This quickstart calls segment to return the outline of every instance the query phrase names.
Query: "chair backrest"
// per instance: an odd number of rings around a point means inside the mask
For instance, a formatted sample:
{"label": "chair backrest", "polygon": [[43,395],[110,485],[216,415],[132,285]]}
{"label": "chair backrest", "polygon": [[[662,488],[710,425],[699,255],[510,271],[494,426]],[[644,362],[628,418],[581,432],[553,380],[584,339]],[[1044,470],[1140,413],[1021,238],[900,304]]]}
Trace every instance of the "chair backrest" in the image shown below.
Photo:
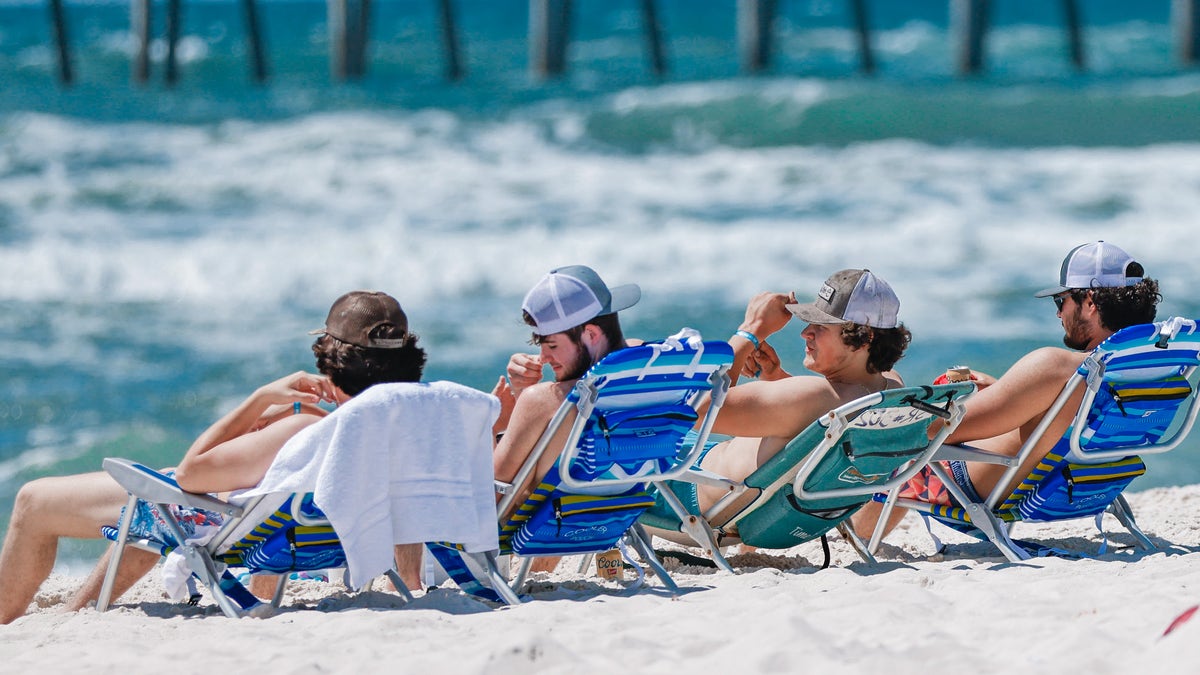
{"label": "chair backrest", "polygon": [[1195,321],[1171,317],[1166,321],[1129,327],[1117,332],[1095,349],[1079,368],[1075,377],[1086,383],[1086,392],[1071,427],[1069,459],[1081,463],[1097,462],[1137,454],[1162,453],[1177,447],[1190,430],[1197,414],[1197,396],[1190,380],[1200,360],[1200,332]]}
{"label": "chair backrest", "polygon": [[[1038,445],[1047,428],[1079,386],[1086,388],[1068,431],[1009,496],[994,492],[988,503],[1003,519],[1057,520],[1101,513],[1146,468],[1139,455],[1167,452],[1179,445],[1190,431],[1197,415],[1196,366],[1200,364],[1200,335],[1196,321],[1174,317],[1161,322],[1127,327],[1110,336],[1085,359],[1019,452],[1021,461]],[[1014,464],[999,483],[1008,483],[1019,464]]]}
{"label": "chair backrest", "polygon": [[[619,350],[606,356],[581,378],[554,418],[514,481],[521,486],[572,408],[578,413],[555,465],[527,499],[501,527],[501,545],[521,554],[563,554],[608,549],[654,501],[646,483],[674,478],[685,473],[699,455],[729,384],[732,350],[727,343],[677,339]],[[694,436],[688,433],[698,422],[697,408],[703,395],[710,392],[712,403]],[[503,500],[499,510],[506,513],[509,500]]]}
{"label": "chair backrest", "polygon": [[[819,537],[850,515],[875,494],[900,486],[924,466],[963,417],[962,401],[976,390],[972,382],[911,387],[872,394],[836,408],[812,424],[744,480],[747,487],[767,495],[757,508],[740,513],[728,521],[736,524],[741,541],[760,547],[785,548]],[[930,425],[936,417],[949,421],[931,440],[928,434]]]}
{"label": "chair backrest", "polygon": [[[682,474],[691,464],[685,460],[703,450],[704,437],[684,448],[682,439],[698,420],[696,409],[702,394],[718,389],[720,399],[728,385],[728,371],[733,359],[732,349],[727,343],[697,341],[653,343],[617,351],[598,362],[576,385],[566,402],[579,410],[574,427],[561,455],[559,468],[564,486],[585,491],[638,484],[651,480],[664,480]],[[705,437],[720,403],[719,399],[709,410]]]}

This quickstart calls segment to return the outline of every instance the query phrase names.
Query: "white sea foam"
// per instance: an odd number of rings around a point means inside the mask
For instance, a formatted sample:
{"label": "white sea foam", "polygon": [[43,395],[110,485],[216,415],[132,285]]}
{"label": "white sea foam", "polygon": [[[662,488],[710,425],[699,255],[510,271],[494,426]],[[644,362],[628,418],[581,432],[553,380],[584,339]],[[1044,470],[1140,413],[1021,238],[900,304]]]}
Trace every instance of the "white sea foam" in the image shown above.
{"label": "white sea foam", "polygon": [[1037,288],[1051,280],[1064,251],[1083,240],[1105,238],[1124,244],[1161,277],[1169,298],[1182,298],[1197,264],[1188,242],[1200,201],[1200,145],[1167,145],[1133,149],[999,149],[931,146],[905,141],[865,143],[841,149],[815,147],[729,148],[630,155],[580,149],[547,136],[537,120],[468,123],[447,113],[393,114],[331,113],[279,123],[230,122],[207,128],[146,124],[95,125],[40,115],[23,116],[4,164],[0,195],[14,232],[0,249],[0,298],[25,302],[54,301],[188,303],[221,314],[298,309],[308,314],[348,287],[389,287],[417,307],[468,298],[482,302],[518,298],[540,271],[563,262],[588,262],[613,280],[637,280],[645,287],[648,306],[672,306],[681,294],[702,294],[733,310],[758,289],[814,289],[830,270],[868,265],[892,281],[904,299],[905,319],[936,335],[948,310],[968,318],[979,334],[1018,334],[1032,328],[1021,316],[1010,317],[1009,294]]}

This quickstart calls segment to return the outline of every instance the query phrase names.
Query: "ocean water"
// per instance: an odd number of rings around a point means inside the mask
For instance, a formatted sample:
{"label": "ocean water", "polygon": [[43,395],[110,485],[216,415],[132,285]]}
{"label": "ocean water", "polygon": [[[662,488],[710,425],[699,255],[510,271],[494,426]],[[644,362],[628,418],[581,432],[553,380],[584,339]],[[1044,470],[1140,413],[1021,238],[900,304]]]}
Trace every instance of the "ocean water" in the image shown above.
{"label": "ocean water", "polygon": [[[270,79],[264,87],[251,82],[238,6],[228,1],[186,3],[178,86],[162,85],[163,44],[155,43],[153,79],[143,87],[131,83],[127,3],[69,2],[67,8],[77,81],[60,87],[44,2],[0,0],[0,441],[0,530],[20,483],[39,476],[97,469],[102,457],[117,455],[169,466],[204,427],[262,382],[311,365],[310,337],[335,297],[356,287],[386,290],[400,298],[431,357],[426,375],[490,389],[511,352],[528,348],[518,309],[523,292],[548,268],[573,263],[591,264],[611,283],[639,282],[645,299],[622,316],[628,334],[653,339],[687,326],[723,339],[739,324],[747,298],[764,289],[812,294],[829,272],[867,266],[893,284],[915,341],[899,367],[910,382],[926,381],[960,361],[997,374],[1031,348],[1060,342],[1053,305],[1030,294],[1052,282],[1065,251],[1090,239],[1113,240],[1132,252],[1163,285],[1162,315],[1200,316],[1194,230],[1200,202],[1200,77],[1175,61],[1167,3],[1081,1],[1089,68],[1080,74],[1069,66],[1057,3],[997,3],[984,76],[963,79],[954,73],[946,1],[869,2],[879,72],[862,76],[844,3],[827,0],[781,3],[778,54],[770,72],[752,78],[738,73],[733,1],[672,0],[659,3],[670,72],[660,80],[648,71],[637,2],[578,2],[567,76],[539,83],[527,73],[526,3],[516,0],[457,2],[467,74],[460,83],[445,82],[434,2],[377,3],[368,76],[353,84],[330,81],[324,4],[262,1]],[[1137,488],[1198,482],[1197,439],[1169,455],[1153,457]],[[788,328],[771,341],[799,372],[799,327]],[[64,561],[83,561],[97,549],[65,546]]]}

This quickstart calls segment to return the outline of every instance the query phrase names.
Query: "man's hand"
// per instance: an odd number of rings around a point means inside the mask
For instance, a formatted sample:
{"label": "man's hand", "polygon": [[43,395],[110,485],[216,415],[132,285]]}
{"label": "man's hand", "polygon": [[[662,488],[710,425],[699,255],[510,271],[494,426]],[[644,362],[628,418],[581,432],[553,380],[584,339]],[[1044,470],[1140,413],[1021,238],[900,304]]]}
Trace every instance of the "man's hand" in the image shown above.
{"label": "man's hand", "polygon": [[765,292],[757,295],[751,299],[747,306],[744,320],[738,329],[748,331],[756,336],[760,342],[765,342],[767,338],[784,327],[791,319],[793,314],[784,306],[795,301],[789,294]]}
{"label": "man's hand", "polygon": [[506,368],[507,380],[507,385],[514,400],[518,397],[523,390],[538,383],[542,380],[543,369],[541,358],[537,355],[517,353],[511,356]]}
{"label": "man's hand", "polygon": [[742,374],[749,377],[754,377],[764,381],[778,380],[790,377],[789,373],[782,368],[778,354],[765,340],[760,346],[749,355],[743,367]]}
{"label": "man's hand", "polygon": [[326,376],[299,371],[262,386],[257,390],[256,395],[260,400],[269,405],[283,404],[290,405],[297,401],[303,404],[316,405],[322,401],[337,402],[336,388]]}
{"label": "man's hand", "polygon": [[498,436],[507,429],[516,401],[516,397],[506,378],[502,376],[498,380],[491,393],[499,399],[500,403],[500,412],[496,422],[493,427],[493,432],[494,436]]}

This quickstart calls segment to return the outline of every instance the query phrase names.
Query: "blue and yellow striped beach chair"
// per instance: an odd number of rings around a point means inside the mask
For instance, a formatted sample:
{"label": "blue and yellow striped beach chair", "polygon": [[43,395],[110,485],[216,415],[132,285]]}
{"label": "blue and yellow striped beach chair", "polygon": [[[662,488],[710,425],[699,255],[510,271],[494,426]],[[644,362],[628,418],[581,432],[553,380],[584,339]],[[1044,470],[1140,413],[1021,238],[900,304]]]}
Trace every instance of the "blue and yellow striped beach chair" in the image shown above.
{"label": "blue and yellow striped beach chair", "polygon": [[[500,525],[501,552],[517,555],[524,562],[510,586],[515,591],[521,587],[534,557],[598,553],[612,549],[620,543],[630,543],[670,591],[679,590],[655,556],[648,538],[635,521],[655,501],[654,492],[668,480],[682,476],[698,458],[729,385],[732,350],[725,342],[703,341],[686,331],[666,341],[614,351],[592,367],[575,385],[513,481],[514,486],[526,485],[557,430],[575,413],[568,437],[553,466],[515,510],[510,509],[519,491],[506,485],[497,512],[513,514]],[[434,551],[449,574],[464,588],[471,583],[468,570],[451,547]],[[702,420],[696,412],[705,394],[711,394],[711,404]]]}
{"label": "blue and yellow striped beach chair", "polygon": [[[311,494],[275,493],[258,496],[239,506],[208,495],[186,492],[168,475],[126,459],[106,458],[103,467],[131,496],[119,527],[103,527],[103,535],[116,543],[96,607],[104,612],[111,603],[112,584],[125,547],[130,545],[165,556],[178,549],[183,555],[193,576],[188,581],[193,605],[200,597],[192,579],[200,580],[225,615],[235,618],[259,611],[266,606],[246,588],[229,568],[242,568],[248,572],[280,575],[270,608],[278,608],[291,573],[342,568],[347,560],[339,539],[320,509],[313,503]],[[175,505],[184,507],[189,513],[208,513],[221,522],[208,542],[178,546],[190,536]],[[137,509],[152,514],[159,526],[153,535],[136,531],[135,518],[127,517]],[[387,573],[398,591],[409,601],[413,597],[394,569]]]}
{"label": "blue and yellow striped beach chair", "polygon": [[[228,501],[182,490],[172,476],[128,460],[108,458],[103,467],[131,495],[119,523],[104,533],[116,543],[97,605],[102,610],[108,606],[121,556],[128,544],[170,557],[170,591],[182,593],[185,581],[197,600],[200,596],[193,578],[204,586],[223,613],[231,617],[267,613],[278,607],[291,573],[344,568],[356,588],[385,572],[406,600],[412,597],[394,568],[394,545],[461,536],[472,553],[463,555],[486,571],[483,582],[499,586],[498,600],[517,603],[497,569],[492,486],[492,427],[499,404],[493,396],[451,383],[394,383],[376,385],[305,430],[282,448],[260,489],[246,491]],[[230,570],[280,575],[273,599],[265,606],[244,587]],[[332,484],[370,494],[358,502],[322,488]],[[422,511],[418,507],[436,500],[471,511],[438,517],[450,506]],[[372,484],[359,477],[362,468],[383,479]]]}
{"label": "blue and yellow striped beach chair", "polygon": [[[1093,516],[1099,528],[1105,511],[1113,514],[1143,550],[1153,550],[1155,546],[1137,525],[1122,491],[1146,469],[1140,456],[1166,452],[1178,446],[1191,429],[1197,415],[1196,366],[1200,364],[1200,335],[1196,321],[1174,317],[1162,322],[1132,326],[1113,334],[1086,358],[1015,457],[1005,457],[966,446],[944,446],[934,459],[988,462],[1009,467],[997,485],[1008,485],[1053,420],[1081,385],[1086,390],[1069,429],[1023,481],[1009,495],[997,490],[981,502],[972,501],[937,462],[929,464],[955,499],[952,505],[935,505],[890,495],[879,523],[883,524],[893,505],[918,510],[954,528],[990,539],[1010,561],[1022,560],[1041,553],[1058,553],[1053,549],[1011,539],[1010,528],[1017,521],[1047,522]],[[879,529],[869,545],[871,551],[879,544]]]}

